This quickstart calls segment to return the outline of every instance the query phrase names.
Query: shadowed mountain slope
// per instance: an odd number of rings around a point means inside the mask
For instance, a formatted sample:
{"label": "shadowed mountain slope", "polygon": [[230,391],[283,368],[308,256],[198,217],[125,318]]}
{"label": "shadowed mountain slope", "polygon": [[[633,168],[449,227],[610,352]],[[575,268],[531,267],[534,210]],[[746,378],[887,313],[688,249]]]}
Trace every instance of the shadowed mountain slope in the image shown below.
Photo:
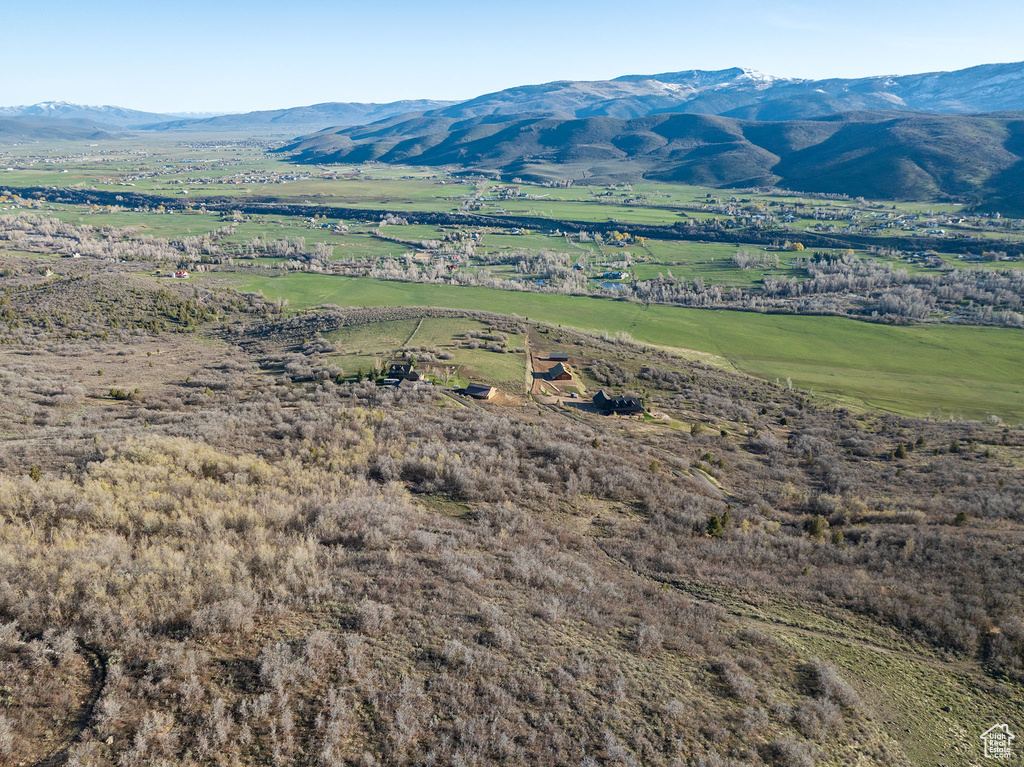
{"label": "shadowed mountain slope", "polygon": [[461,166],[535,179],[602,177],[629,179],[645,178],[717,186],[778,185],[795,189],[891,199],[979,198],[985,194],[1006,197],[1021,193],[1020,164],[1024,151],[1022,113],[983,115],[927,115],[892,112],[860,112],[812,120],[757,123],[714,115],[666,114],[627,120],[605,117],[569,119],[538,115],[503,118],[493,115],[465,120],[427,114],[345,130],[328,130],[302,138],[283,149],[304,162],[379,162]]}

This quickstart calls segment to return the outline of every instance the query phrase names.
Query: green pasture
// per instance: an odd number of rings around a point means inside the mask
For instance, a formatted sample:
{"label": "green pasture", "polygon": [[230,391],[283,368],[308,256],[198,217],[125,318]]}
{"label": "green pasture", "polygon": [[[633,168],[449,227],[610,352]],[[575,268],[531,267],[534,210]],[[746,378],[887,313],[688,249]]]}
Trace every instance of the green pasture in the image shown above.
{"label": "green pasture", "polygon": [[504,391],[514,393],[525,393],[526,360],[522,352],[506,353],[490,351],[481,349],[460,349],[452,362],[458,364],[460,375],[468,381],[484,381],[494,384]]}
{"label": "green pasture", "polygon": [[797,254],[784,252],[767,254],[779,257],[779,267],[742,269],[733,263],[733,257],[739,249],[747,248],[756,254],[765,254],[762,245],[740,246],[730,244],[647,240],[644,249],[633,247],[629,249],[638,258],[649,254],[647,263],[638,263],[633,269],[636,278],[642,280],[671,275],[677,278],[694,279],[699,277],[708,283],[751,287],[762,281],[766,275],[779,278],[804,276],[802,265],[795,265]]}
{"label": "green pasture", "polygon": [[548,250],[577,253],[583,252],[574,247],[567,244],[565,238],[561,236],[553,236],[537,233],[529,233],[521,235],[484,233],[482,245],[478,250],[484,252],[499,252],[503,250]]}
{"label": "green pasture", "polygon": [[909,414],[983,418],[991,413],[1014,422],[1024,418],[1024,387],[1019,364],[1024,355],[1024,332],[1008,329],[944,325],[882,326],[848,319],[701,310],[658,305],[645,306],[607,299],[501,291],[483,288],[391,282],[300,273],[274,277],[229,274],[199,275],[200,279],[214,281],[245,291],[261,291],[268,299],[286,298],[292,310],[324,305],[355,306],[423,305],[514,313],[532,319],[594,331],[625,332],[646,343],[709,353],[725,358],[738,370],[772,380],[792,378],[794,386],[833,396],[853,405],[867,405]]}
{"label": "green pasture", "polygon": [[388,225],[380,229],[381,233],[403,239],[412,240],[442,240],[447,230],[431,225]]}
{"label": "green pasture", "polygon": [[[606,223],[614,220],[622,223],[670,225],[680,220],[679,212],[654,208],[589,201],[567,201],[551,199],[534,200],[516,199],[493,204],[503,209],[510,215],[538,217],[600,223]],[[484,209],[484,213],[493,212]]]}
{"label": "green pasture", "polygon": [[53,205],[54,209],[45,212],[65,222],[89,226],[120,228],[138,227],[146,234],[167,239],[174,239],[190,236],[203,236],[229,224],[222,220],[219,214],[196,211],[175,211],[171,213],[146,213],[130,211],[106,213],[104,207],[95,212],[85,206]]}
{"label": "green pasture", "polygon": [[57,254],[26,251],[15,249],[9,249],[0,243],[0,257],[10,257],[31,259],[54,260],[59,260],[63,257]]}
{"label": "green pasture", "polygon": [[416,329],[419,320],[408,319],[349,326],[343,327],[324,336],[337,347],[338,353],[377,354],[389,354],[404,347]]}
{"label": "green pasture", "polygon": [[381,258],[400,258],[412,252],[409,246],[400,243],[379,239],[363,233],[348,233],[327,241],[334,246],[334,259],[366,259],[375,260]]}
{"label": "green pasture", "polygon": [[[763,246],[751,245],[738,245],[727,243],[706,243],[687,241],[674,241],[646,240],[645,248],[654,260],[670,263],[683,263],[692,264],[712,261],[732,263],[732,258],[738,249],[745,248],[752,250],[758,250]],[[780,262],[785,260],[786,253],[780,253]],[[632,251],[643,253],[634,247]]]}

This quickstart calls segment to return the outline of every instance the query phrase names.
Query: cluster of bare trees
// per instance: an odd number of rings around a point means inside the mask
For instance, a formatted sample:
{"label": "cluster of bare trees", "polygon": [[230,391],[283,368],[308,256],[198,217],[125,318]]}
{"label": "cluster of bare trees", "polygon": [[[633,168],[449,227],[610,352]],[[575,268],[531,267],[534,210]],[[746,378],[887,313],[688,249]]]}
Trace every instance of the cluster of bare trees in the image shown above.
{"label": "cluster of bare trees", "polygon": [[815,295],[853,295],[855,304],[861,313],[872,311],[885,315],[922,319],[937,311],[945,312],[955,319],[961,318],[962,305],[966,303],[969,309],[988,309],[990,321],[1015,326],[1024,325],[1024,318],[1019,313],[1024,303],[1024,274],[1016,270],[953,270],[936,274],[932,273],[914,274],[895,268],[889,263],[846,254],[835,257],[819,257],[810,259],[806,266],[810,280],[765,278],[764,295],[774,298],[797,298]]}
{"label": "cluster of bare trees", "polygon": [[146,235],[139,235],[135,230],[66,223],[52,217],[24,213],[0,216],[0,238],[18,249],[31,252],[52,253],[118,260],[178,261],[182,259],[183,252],[164,239]]}
{"label": "cluster of bare trees", "polygon": [[[496,275],[486,269],[475,271],[461,269],[453,273],[440,266],[421,266],[410,260],[385,259],[366,272],[377,279],[482,286],[505,290],[578,295],[601,294],[636,301],[708,308],[731,308],[763,312],[842,315],[892,322],[938,319],[956,322],[1024,327],[1024,273],[1014,270],[955,270],[939,273],[911,274],[886,262],[844,254],[803,260],[807,278],[765,277],[761,286],[750,288],[709,284],[699,277],[692,280],[671,277],[617,284],[614,288],[592,282],[592,276],[585,270],[573,270],[571,257],[566,253],[518,251],[490,259],[495,264],[512,264],[522,277],[510,279]],[[732,261],[742,269],[777,267],[778,254],[740,249]]]}
{"label": "cluster of bare trees", "polygon": [[[305,237],[288,237],[272,239],[257,237],[248,241],[244,246],[243,255],[247,257],[255,257],[264,256],[268,257],[307,260],[318,252],[325,255],[318,255],[315,257],[327,259],[333,250],[330,246],[323,243],[315,243],[313,250],[307,249]],[[316,246],[322,246],[319,250]]]}
{"label": "cluster of bare trees", "polygon": [[256,237],[240,246],[226,242],[238,232],[232,223],[204,235],[191,235],[171,240],[139,232],[137,228],[100,227],[62,222],[54,217],[25,213],[0,216],[0,238],[20,250],[107,259],[114,261],[138,261],[171,262],[190,265],[200,262],[222,262],[234,257],[248,258],[269,257],[290,259],[294,264],[292,268],[321,268],[333,256],[333,247],[325,243],[316,243],[308,247],[304,237],[287,237],[275,239]]}
{"label": "cluster of bare trees", "polygon": [[748,248],[740,248],[735,253],[732,260],[735,265],[742,269],[750,269],[754,268],[761,269],[778,268],[779,264],[779,256],[777,252],[770,252],[763,250],[752,250]]}

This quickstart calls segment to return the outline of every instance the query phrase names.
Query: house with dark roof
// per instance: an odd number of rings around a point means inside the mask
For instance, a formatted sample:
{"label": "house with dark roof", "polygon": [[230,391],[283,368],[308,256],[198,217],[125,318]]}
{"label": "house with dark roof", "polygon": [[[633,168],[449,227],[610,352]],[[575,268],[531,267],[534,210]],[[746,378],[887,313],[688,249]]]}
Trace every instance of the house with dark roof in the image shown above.
{"label": "house with dark roof", "polygon": [[597,410],[603,414],[638,414],[644,412],[642,400],[638,397],[613,396],[603,389],[594,394],[593,403]]}
{"label": "house with dark roof", "polygon": [[411,364],[403,363],[393,363],[388,366],[387,377],[402,380],[419,381],[423,378],[422,374],[414,369]]}
{"label": "house with dark roof", "polygon": [[569,358],[569,354],[564,352],[556,352],[548,354],[548,360],[551,361],[568,362]]}

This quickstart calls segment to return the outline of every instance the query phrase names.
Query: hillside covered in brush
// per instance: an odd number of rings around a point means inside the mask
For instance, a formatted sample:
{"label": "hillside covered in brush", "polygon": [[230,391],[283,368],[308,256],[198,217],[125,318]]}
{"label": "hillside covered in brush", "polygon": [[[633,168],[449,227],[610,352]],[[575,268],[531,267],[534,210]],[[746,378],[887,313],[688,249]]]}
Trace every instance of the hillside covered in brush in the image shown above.
{"label": "hillside covered in brush", "polygon": [[[809,393],[728,372],[633,343],[491,313],[419,308],[326,309],[291,317],[261,298],[111,270],[45,277],[33,268],[0,294],[0,415],[7,427],[0,455],[0,758],[3,764],[150,765],[604,764],[727,767],[967,763],[986,724],[1021,712],[1024,632],[1020,617],[1024,430],[1000,425],[927,421],[835,409]],[[380,386],[339,369],[347,336],[362,347],[389,321],[448,326],[457,345],[472,342],[471,327],[530,339],[531,348],[566,349],[589,387],[640,392],[651,417],[630,419],[511,398],[473,404],[440,386],[420,391]]]}

